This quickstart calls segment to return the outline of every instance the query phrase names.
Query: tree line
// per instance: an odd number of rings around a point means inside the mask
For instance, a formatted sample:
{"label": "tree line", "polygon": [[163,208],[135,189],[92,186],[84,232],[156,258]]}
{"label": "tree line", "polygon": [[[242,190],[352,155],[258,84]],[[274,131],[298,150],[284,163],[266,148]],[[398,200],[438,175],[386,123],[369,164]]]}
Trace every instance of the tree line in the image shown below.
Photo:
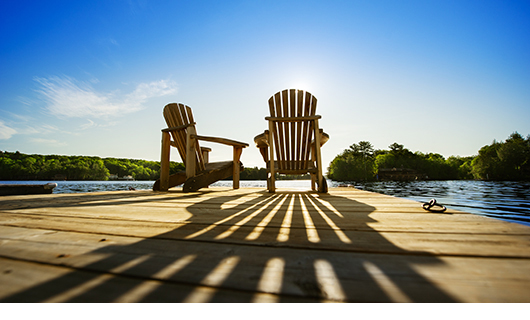
{"label": "tree line", "polygon": [[487,145],[478,150],[478,155],[466,157],[452,156],[446,159],[442,155],[435,153],[412,152],[400,144],[394,143],[389,146],[389,150],[375,150],[370,142],[364,140],[352,145],[334,158],[328,169],[328,178],[337,181],[359,181],[392,180],[427,179],[436,180],[455,180],[468,179],[491,180],[530,180],[530,135],[525,138],[515,131],[503,142],[493,141],[492,145]]}
{"label": "tree line", "polygon": [[[503,142],[496,141],[481,148],[475,156],[464,157],[452,156],[446,159],[442,155],[435,153],[412,152],[399,143],[393,143],[388,150],[376,150],[369,141],[363,141],[352,145],[334,158],[328,169],[328,178],[338,181],[408,180],[413,179],[450,180],[467,179],[492,180],[530,180],[530,135],[525,138],[515,131]],[[0,180],[108,180],[111,174],[122,177],[131,175],[135,180],[157,180],[160,176],[160,162],[134,159],[106,158],[84,156],[28,155],[17,152],[0,151]],[[244,168],[240,175],[240,180],[267,180],[266,168]],[[184,164],[177,162],[170,162],[170,174],[184,170]],[[309,175],[300,176],[276,175],[278,180],[309,179]]]}
{"label": "tree line", "polygon": [[[136,180],[155,180],[159,178],[160,174],[160,162],[156,161],[152,161],[131,159],[107,158],[83,156],[39,155],[34,154],[28,155],[18,152],[4,152],[0,151],[0,180],[108,180],[111,174],[119,175],[117,177],[131,176]],[[184,164],[176,162],[170,162],[170,173],[174,173],[178,171],[184,170]]]}
{"label": "tree line", "polygon": [[[131,176],[136,180],[157,180],[160,176],[160,162],[134,159],[112,158],[106,158],[83,156],[39,155],[33,154],[29,155],[18,152],[0,152],[0,180],[92,180],[96,181],[109,180],[111,174],[121,177]],[[240,174],[240,180],[266,180],[267,173],[265,168],[252,167],[244,169]],[[179,162],[170,162],[170,174],[185,170],[184,164]],[[309,175],[299,176],[278,175],[278,179],[282,180],[295,179],[310,179]]]}

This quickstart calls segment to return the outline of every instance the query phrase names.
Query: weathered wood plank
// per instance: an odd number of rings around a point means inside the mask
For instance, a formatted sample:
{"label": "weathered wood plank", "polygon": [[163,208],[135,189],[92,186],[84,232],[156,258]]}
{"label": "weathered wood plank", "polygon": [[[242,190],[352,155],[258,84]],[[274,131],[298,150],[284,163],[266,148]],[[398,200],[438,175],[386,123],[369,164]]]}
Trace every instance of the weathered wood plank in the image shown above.
{"label": "weathered wood plank", "polygon": [[[256,204],[271,205],[286,197],[292,198],[295,193],[285,193],[275,196],[260,192],[237,192],[232,190],[226,193],[208,191],[189,195],[174,193],[129,192],[93,193],[82,196],[72,195],[55,195],[51,198],[29,197],[14,197],[0,203],[0,210],[9,213],[18,213],[74,216],[79,217],[94,217],[94,207],[97,207],[97,218],[152,221],[185,222],[194,214],[194,223],[214,223]],[[358,197],[354,200],[335,196],[313,197],[304,195],[301,202],[299,197],[294,199],[293,208],[301,208],[302,200],[317,228],[330,225],[321,217],[328,216],[340,229],[351,230],[358,230],[430,232],[479,233],[485,234],[496,233],[511,233],[528,234],[528,227],[450,210],[445,214],[428,213],[416,202],[384,196],[379,196],[379,205],[371,198]],[[294,227],[304,227],[304,219],[296,219],[291,222]],[[255,226],[262,220],[258,217],[247,222],[247,226]],[[284,201],[278,216],[287,210],[289,202]],[[268,226],[278,226],[282,223],[272,219]],[[219,197],[211,197],[215,193]]]}
{"label": "weathered wood plank", "polygon": [[286,227],[277,222],[272,226],[265,223],[268,214],[250,225],[246,224],[253,216],[236,217],[223,223],[219,220],[212,224],[189,221],[177,224],[173,223],[157,223],[144,220],[130,221],[79,218],[51,217],[45,220],[41,217],[19,215],[6,221],[1,217],[0,224],[8,226],[25,226],[42,229],[69,231],[128,236],[156,237],[168,239],[191,239],[202,241],[288,247],[330,249],[344,251],[363,252],[401,253],[478,256],[530,257],[530,235],[476,234],[469,233],[443,232],[436,233],[422,231],[418,232],[402,231],[385,232],[366,228],[362,230],[352,230],[337,227],[334,224],[316,227],[311,217],[298,217],[294,215],[293,219],[306,219],[305,224],[291,225]]}
{"label": "weathered wood plank", "polygon": [[272,302],[294,301],[403,302],[530,302],[530,228],[520,225],[449,210],[449,214],[433,214],[425,211],[415,202],[352,189],[334,189],[328,194],[279,191],[273,196],[260,189],[213,189],[187,194],[176,192],[114,192],[87,194],[36,196],[10,196],[0,203],[0,301],[67,301],[71,302],[94,301],[105,302],[116,301],[185,302],[189,301]]}
{"label": "weathered wood plank", "polygon": [[199,285],[181,284],[174,281],[165,281],[153,280],[139,277],[89,271],[62,266],[0,258],[0,270],[3,274],[0,289],[0,302],[15,303],[60,302],[106,303],[111,302],[121,302],[132,303],[137,302],[158,303],[193,302],[197,303],[206,302],[233,302],[275,302],[279,301],[296,303],[305,302],[318,302],[322,299],[307,298],[237,290],[230,290]]}
{"label": "weathered wood plank", "polygon": [[[371,222],[366,222],[366,214],[351,213],[338,225],[331,226],[323,219],[312,219],[316,228],[327,228],[354,231],[396,232],[398,231],[414,233],[420,232],[433,233],[478,234],[488,235],[497,234],[528,235],[527,227],[517,224],[479,217],[472,215],[452,215],[441,218],[418,214],[412,215],[404,213],[394,212],[376,211],[370,214]],[[1,211],[5,215],[0,215],[0,219],[3,223],[15,221],[19,219],[38,219],[42,220],[44,216],[49,216],[51,220],[69,219],[77,218],[76,223],[81,223],[82,219],[109,220],[113,223],[138,221],[139,224],[150,222],[157,222],[175,224],[188,224],[191,214],[186,208],[161,206],[146,209],[146,206],[131,206],[126,208],[118,205],[100,206],[100,210],[96,216],[91,207],[79,208],[58,207],[52,213],[43,208],[33,209],[20,209],[8,211]],[[240,210],[229,208],[223,209],[223,215],[219,211],[219,207],[212,205],[194,210],[196,215],[193,219],[193,223],[202,225],[219,224],[227,217],[237,214]],[[247,222],[244,227],[256,227],[262,220],[258,217]],[[294,228],[305,228],[304,222],[297,219],[290,224]],[[282,224],[273,219],[267,226],[272,227],[278,227]],[[123,219],[122,214],[128,214],[128,219]],[[422,219],[422,224],[416,223]],[[209,215],[209,218],[202,215]]]}
{"label": "weathered wood plank", "polygon": [[[316,250],[284,248],[275,248],[193,242],[178,242],[162,239],[132,239],[128,237],[110,237],[104,242],[96,235],[78,235],[64,232],[48,233],[27,230],[28,235],[2,243],[2,254],[5,258],[26,260],[31,256],[31,262],[72,268],[72,274],[81,271],[94,273],[93,278],[102,278],[86,291],[100,291],[104,298],[107,294],[105,288],[116,283],[111,279],[117,276],[140,278],[146,280],[169,281],[176,284],[201,285],[222,289],[269,293],[305,298],[343,301],[416,302],[449,302],[454,301],[487,302],[497,301],[512,302],[528,302],[528,274],[530,266],[526,260],[479,258],[350,253]],[[71,298],[68,293],[92,281],[88,279],[71,283],[56,294]],[[57,282],[67,284],[65,278],[71,278],[71,273],[44,284],[55,291]],[[262,284],[261,279],[267,276],[272,283]],[[133,288],[119,288],[124,295]],[[485,274],[495,274],[494,278],[484,279]],[[28,289],[28,295],[34,295],[34,289]],[[47,299],[58,299],[54,296]]]}

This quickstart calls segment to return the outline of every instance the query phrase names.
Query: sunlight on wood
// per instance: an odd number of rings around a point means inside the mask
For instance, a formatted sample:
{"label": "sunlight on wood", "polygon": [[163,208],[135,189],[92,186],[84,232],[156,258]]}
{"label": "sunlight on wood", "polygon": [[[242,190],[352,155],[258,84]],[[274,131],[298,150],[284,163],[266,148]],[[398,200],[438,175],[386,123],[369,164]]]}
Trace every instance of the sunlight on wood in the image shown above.
{"label": "sunlight on wood", "polygon": [[201,282],[201,284],[209,287],[202,287],[198,287],[182,302],[193,302],[198,303],[205,302],[209,302],[217,290],[210,287],[214,287],[220,286],[224,281],[232,272],[238,263],[241,257],[234,256],[223,259]]}
{"label": "sunlight on wood", "polygon": [[141,300],[147,296],[155,290],[161,286],[161,282],[153,281],[146,281],[141,283],[123,295],[113,301],[113,302],[118,303],[130,303],[141,302]]}
{"label": "sunlight on wood", "polygon": [[108,274],[102,274],[92,279],[72,288],[68,290],[64,291],[57,295],[49,298],[42,301],[44,303],[57,303],[66,302],[91,290],[112,280],[116,276]]}
{"label": "sunlight on wood", "polygon": [[304,220],[305,227],[308,239],[311,242],[316,243],[320,242],[320,239],[318,233],[314,224],[308,211],[305,203],[300,193],[299,195],[299,199],[302,211],[302,213]]}
{"label": "sunlight on wood", "polygon": [[246,240],[254,240],[258,239],[261,234],[269,223],[279,210],[287,198],[287,196],[285,196],[271,211],[267,216],[263,218],[260,222],[254,229],[245,239]]}
{"label": "sunlight on wood", "polygon": [[[147,281],[141,283],[114,301],[115,302],[139,302],[154,290],[160,285],[151,281]],[[197,255],[188,255],[179,259],[168,265],[161,270],[155,273],[152,277],[159,279],[166,279],[179,272],[180,271],[194,260],[196,259]]]}
{"label": "sunlight on wood", "polygon": [[[263,273],[258,284],[257,290],[260,292],[273,293],[278,294],[281,292],[285,263],[284,259],[276,257],[269,260],[266,265],[264,269]],[[252,302],[279,302],[276,300],[280,297],[256,295]],[[262,300],[264,297],[266,300]]]}
{"label": "sunlight on wood", "polygon": [[277,237],[277,241],[281,242],[285,242],[288,241],[289,237],[290,230],[293,212],[294,202],[294,195],[292,195],[290,203],[286,213]]}
{"label": "sunlight on wood", "polygon": [[[114,275],[108,274],[103,274],[82,284],[64,292],[56,296],[46,300],[43,302],[50,302],[54,303],[61,302],[65,302],[70,300],[108,281],[112,278],[114,278]],[[131,260],[124,263],[110,270],[109,269],[109,273],[121,273],[148,260],[152,255],[143,255]]]}
{"label": "sunlight on wood", "polygon": [[[469,214],[451,209],[445,214],[436,214],[423,210],[421,203],[350,188],[333,188],[317,197],[314,192],[279,191],[270,195],[261,188],[246,188],[234,192],[230,187],[195,194],[118,191],[72,195],[8,196],[1,200],[0,245],[0,302],[225,302],[392,302],[528,302],[530,268],[528,246],[530,232],[527,226]],[[214,238],[233,226],[239,229],[221,241]],[[108,199],[113,205],[86,205],[87,201]],[[221,210],[222,203],[240,201],[237,206]],[[189,240],[185,238],[198,230],[203,235]],[[321,201],[331,205],[342,214],[343,219]],[[145,201],[135,203],[136,194]]]}
{"label": "sunlight on wood", "polygon": [[320,208],[306,195],[308,201],[312,204],[315,209],[321,216],[332,229],[336,234],[341,241],[345,243],[352,243],[352,242],[346,235]]}
{"label": "sunlight on wood", "polygon": [[227,238],[228,237],[238,230],[239,228],[247,223],[251,220],[256,216],[262,212],[272,204],[276,199],[274,199],[266,204],[261,208],[257,210],[240,221],[236,223],[231,227],[227,230],[221,234],[215,237],[216,240],[223,239]]}
{"label": "sunlight on wood", "polygon": [[192,262],[197,258],[197,254],[193,254],[191,255],[187,255],[171,263],[153,275],[154,278],[168,278],[175,274],[186,267],[186,266]]}
{"label": "sunlight on wood", "polygon": [[368,261],[363,262],[364,267],[368,272],[373,279],[377,284],[387,295],[393,302],[413,302],[384,272],[378,267],[374,264]]}
{"label": "sunlight on wood", "polygon": [[340,281],[335,272],[330,262],[326,260],[319,259],[314,262],[315,273],[316,277],[321,289],[325,295],[327,299],[339,301],[345,300],[346,296],[340,284]]}
{"label": "sunlight on wood", "polygon": [[216,288],[206,287],[199,286],[187,297],[181,302],[184,303],[205,303],[209,302],[217,290]]}
{"label": "sunlight on wood", "polygon": [[248,194],[241,197],[239,197],[233,200],[228,201],[222,204],[221,205],[221,210],[224,210],[234,208],[242,204],[259,198],[263,196],[262,195],[255,193],[253,194]]}
{"label": "sunlight on wood", "polygon": [[261,205],[263,203],[270,200],[272,202],[276,196],[274,196],[263,200],[251,206],[232,215],[226,218],[214,223],[203,229],[185,237],[185,239],[191,239],[199,236],[206,233],[207,232],[212,230],[218,226],[229,221],[234,218]]}
{"label": "sunlight on wood", "polygon": [[327,207],[327,208],[338,216],[342,218],[344,218],[344,216],[332,205],[327,201],[322,199],[319,197],[315,195],[312,195],[314,199],[315,199],[321,203],[323,205]]}
{"label": "sunlight on wood", "polygon": [[151,255],[143,255],[129,261],[121,265],[110,270],[110,273],[121,273],[131,268],[144,262],[150,258],[151,258]]}

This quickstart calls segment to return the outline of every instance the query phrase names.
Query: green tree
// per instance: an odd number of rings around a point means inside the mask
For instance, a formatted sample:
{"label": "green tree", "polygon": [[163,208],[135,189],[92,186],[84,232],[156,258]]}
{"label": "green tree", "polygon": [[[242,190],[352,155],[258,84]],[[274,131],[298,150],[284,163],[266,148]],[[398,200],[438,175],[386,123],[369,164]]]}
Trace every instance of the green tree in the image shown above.
{"label": "green tree", "polygon": [[[153,180],[158,179],[160,172],[160,163],[157,161],[151,161],[131,159],[123,159],[77,156],[41,155],[26,155],[19,152],[4,152],[0,151],[0,179],[7,180],[26,180],[30,179],[47,180],[54,179],[57,174],[65,175],[68,180],[107,180],[110,173],[114,173],[120,176],[132,175],[135,179],[144,180]],[[184,166],[182,163],[170,162],[170,173],[184,170]]]}
{"label": "green tree", "polygon": [[528,166],[529,162],[530,148],[529,139],[525,140],[519,133],[516,132],[511,134],[509,138],[501,145],[497,152],[497,154],[502,166],[502,175],[505,179],[512,180],[520,180],[524,175],[524,169]]}
{"label": "green tree", "polygon": [[243,171],[240,174],[240,179],[243,180],[266,180],[267,178],[267,173],[265,168],[257,168],[259,167],[247,168],[245,167]]}
{"label": "green tree", "polygon": [[409,150],[402,145],[397,143],[394,143],[389,146],[390,151],[386,152],[380,152],[375,158],[377,169],[388,168],[386,169],[397,168],[406,168],[415,169],[416,165],[412,165],[413,163],[414,154]]}
{"label": "green tree", "polygon": [[490,145],[483,146],[479,151],[479,155],[471,162],[473,176],[477,179],[496,180],[530,180],[530,135],[525,139],[517,132],[513,132],[505,142],[494,142]]}
{"label": "green tree", "polygon": [[336,181],[369,181],[375,179],[375,164],[374,157],[375,151],[371,143],[367,141],[361,141],[357,144],[353,144],[339,155],[334,158],[328,169],[328,177]]}
{"label": "green tree", "polygon": [[472,156],[468,157],[450,156],[446,161],[447,165],[450,167],[452,172],[456,172],[456,179],[463,179],[461,180],[473,179],[471,162],[475,158]]}

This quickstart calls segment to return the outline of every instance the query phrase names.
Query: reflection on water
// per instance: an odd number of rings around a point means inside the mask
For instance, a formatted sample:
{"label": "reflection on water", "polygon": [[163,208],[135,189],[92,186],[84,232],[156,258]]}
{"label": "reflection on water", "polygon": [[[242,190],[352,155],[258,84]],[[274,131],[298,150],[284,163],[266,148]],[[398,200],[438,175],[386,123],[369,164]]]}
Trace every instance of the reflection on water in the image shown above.
{"label": "reflection on water", "polygon": [[[530,182],[511,182],[475,181],[415,181],[407,182],[388,181],[384,182],[350,183],[356,188],[423,202],[427,202],[434,197],[437,202],[454,209],[520,223],[530,226]],[[136,190],[151,190],[153,185],[154,181],[2,181],[1,183],[34,184],[42,184],[48,182],[54,182],[58,184],[53,193],[78,193],[104,191],[128,190],[132,187]],[[281,180],[276,182],[278,188],[287,188],[295,190],[310,190],[310,180]],[[250,187],[266,188],[266,181],[240,181],[241,188]],[[211,187],[231,187],[232,181],[220,181],[211,185]],[[332,188],[344,184],[328,180],[328,186]]]}

